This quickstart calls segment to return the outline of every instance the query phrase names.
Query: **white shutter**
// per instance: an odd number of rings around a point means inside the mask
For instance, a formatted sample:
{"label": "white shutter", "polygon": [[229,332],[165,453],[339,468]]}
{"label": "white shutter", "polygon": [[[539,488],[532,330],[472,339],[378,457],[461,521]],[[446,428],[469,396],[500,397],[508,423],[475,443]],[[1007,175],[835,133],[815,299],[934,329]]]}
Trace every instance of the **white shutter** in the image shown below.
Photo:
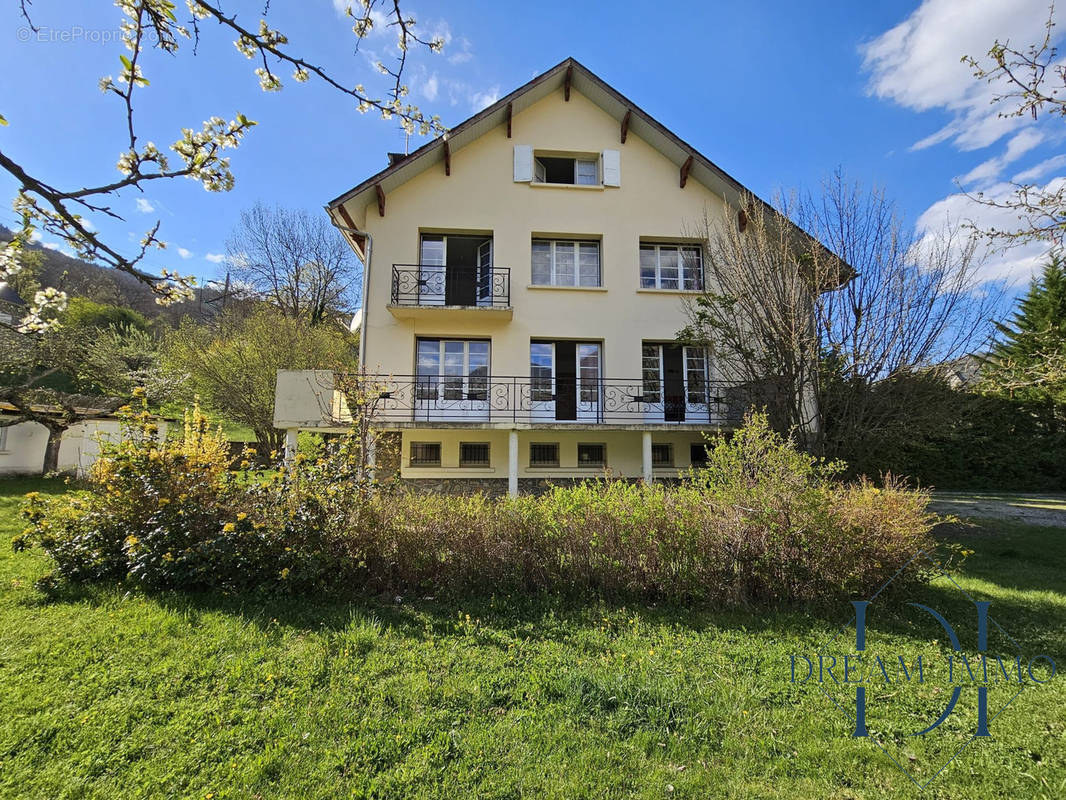
{"label": "white shutter", "polygon": [[533,178],[533,147],[528,145],[514,145],[514,182],[531,182]]}
{"label": "white shutter", "polygon": [[602,182],[604,186],[620,186],[620,152],[617,150],[605,150],[601,152],[602,173]]}

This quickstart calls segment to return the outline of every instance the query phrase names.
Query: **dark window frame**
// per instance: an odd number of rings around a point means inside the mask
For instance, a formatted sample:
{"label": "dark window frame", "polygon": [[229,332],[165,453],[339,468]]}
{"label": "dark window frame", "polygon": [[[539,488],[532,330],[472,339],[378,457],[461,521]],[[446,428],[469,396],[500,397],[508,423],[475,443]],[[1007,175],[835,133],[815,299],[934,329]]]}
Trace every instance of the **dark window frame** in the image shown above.
{"label": "dark window frame", "polygon": [[[560,444],[557,442],[529,442],[529,464],[530,468],[558,468],[560,465]],[[554,460],[550,461],[534,458],[535,448],[554,448]]]}
{"label": "dark window frame", "polygon": [[[670,468],[675,465],[674,450],[673,443],[665,442],[653,442],[652,447],[652,464],[653,468]],[[656,458],[656,449],[667,448],[668,460],[664,460]]]}
{"label": "dark window frame", "polygon": [[[408,464],[412,467],[440,467],[442,462],[442,442],[412,441],[409,444]],[[421,457],[416,458],[416,448],[436,448],[436,460],[427,460]]]}
{"label": "dark window frame", "polygon": [[[459,467],[481,468],[491,466],[491,442],[467,442],[461,441],[459,444]],[[472,460],[464,458],[464,448],[484,448],[484,459]]]}
{"label": "dark window frame", "polygon": [[[607,450],[606,443],[600,442],[579,442],[577,446],[577,466],[580,468],[601,468],[607,466]],[[602,455],[601,460],[594,462],[591,461],[583,462],[581,456],[582,448],[600,448]]]}

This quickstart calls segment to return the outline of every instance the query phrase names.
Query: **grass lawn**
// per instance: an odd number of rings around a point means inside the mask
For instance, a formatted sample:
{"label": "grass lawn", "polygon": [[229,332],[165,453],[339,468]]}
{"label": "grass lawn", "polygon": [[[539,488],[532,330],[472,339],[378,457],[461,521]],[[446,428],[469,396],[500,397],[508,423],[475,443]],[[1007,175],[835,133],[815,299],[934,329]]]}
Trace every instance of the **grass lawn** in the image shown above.
{"label": "grass lawn", "polygon": [[[6,541],[22,527],[16,515],[24,491],[64,491],[60,483],[0,480],[0,798],[129,797],[269,798],[404,797],[774,797],[845,798],[916,797],[919,789],[868,739],[850,738],[850,720],[812,684],[790,684],[789,655],[812,652],[842,623],[847,607],[814,612],[746,613],[639,606],[545,598],[480,598],[461,602],[416,598],[322,602],[127,592],[125,588],[98,588],[47,599],[33,584],[49,567],[40,553],[12,553]],[[992,603],[991,615],[1031,653],[1046,653],[1066,666],[1066,538],[1053,529],[999,522],[953,535],[974,552],[955,575],[960,588]],[[1066,675],[1026,687],[991,724],[992,738],[971,743],[922,793],[922,797],[1066,797]],[[933,722],[951,692],[930,684],[872,685],[868,692],[870,732],[923,783],[974,733],[976,688],[965,687],[955,714],[930,736],[901,736]],[[943,651],[944,639],[903,614],[889,622],[871,608],[867,634],[886,653],[923,654],[930,664]],[[972,650],[974,607],[943,579],[914,595],[885,601],[902,610],[904,600],[926,603],[946,615]],[[1018,688],[990,688],[990,708],[998,709]],[[846,708],[852,689],[829,690]]]}

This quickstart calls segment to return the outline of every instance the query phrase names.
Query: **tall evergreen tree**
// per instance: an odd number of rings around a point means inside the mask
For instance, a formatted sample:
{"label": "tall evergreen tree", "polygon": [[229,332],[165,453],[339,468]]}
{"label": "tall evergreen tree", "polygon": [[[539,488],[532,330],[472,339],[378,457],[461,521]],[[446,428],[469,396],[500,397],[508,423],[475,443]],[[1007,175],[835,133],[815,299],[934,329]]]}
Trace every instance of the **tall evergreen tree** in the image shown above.
{"label": "tall evergreen tree", "polygon": [[1018,309],[1011,323],[996,325],[1003,339],[993,348],[993,355],[1000,359],[1012,358],[1018,361],[1031,361],[1035,358],[1062,352],[1066,347],[1066,263],[1061,254],[1055,252],[1044,266],[1041,276],[1034,278],[1027,293],[1018,303]]}
{"label": "tall evergreen tree", "polygon": [[1032,399],[1052,399],[1061,403],[1066,397],[1066,377],[1063,370],[1066,365],[1066,261],[1060,253],[1054,253],[1045,265],[1040,276],[1033,279],[1026,295],[1019,300],[1016,312],[1009,323],[997,323],[1000,339],[992,348],[984,374],[994,387]]}

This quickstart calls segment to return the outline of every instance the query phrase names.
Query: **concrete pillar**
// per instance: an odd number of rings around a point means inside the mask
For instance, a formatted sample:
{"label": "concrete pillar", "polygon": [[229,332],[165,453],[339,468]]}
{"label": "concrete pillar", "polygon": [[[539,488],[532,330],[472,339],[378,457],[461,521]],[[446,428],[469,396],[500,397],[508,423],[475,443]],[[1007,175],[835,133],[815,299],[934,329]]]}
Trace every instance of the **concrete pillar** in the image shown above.
{"label": "concrete pillar", "polygon": [[653,480],[652,443],[652,435],[650,431],[643,431],[641,435],[642,437],[642,451],[643,479],[645,483],[651,484]]}
{"label": "concrete pillar", "polygon": [[518,447],[518,430],[510,430],[508,440],[508,494],[513,497],[518,496],[518,464],[519,460]]}
{"label": "concrete pillar", "polygon": [[286,461],[290,461],[296,456],[298,445],[298,428],[290,428],[286,430],[284,457]]}

